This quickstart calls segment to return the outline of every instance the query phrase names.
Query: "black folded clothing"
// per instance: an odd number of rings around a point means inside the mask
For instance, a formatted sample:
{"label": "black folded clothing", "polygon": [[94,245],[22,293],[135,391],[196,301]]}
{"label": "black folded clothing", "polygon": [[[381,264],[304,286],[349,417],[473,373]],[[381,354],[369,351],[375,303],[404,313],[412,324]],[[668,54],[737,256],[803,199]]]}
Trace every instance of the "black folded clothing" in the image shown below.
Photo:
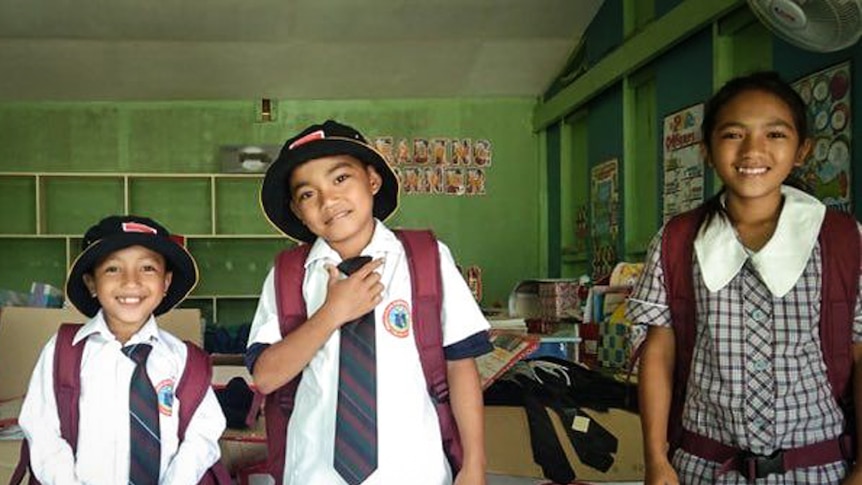
{"label": "black folded clothing", "polygon": [[252,408],[254,397],[254,393],[246,382],[242,377],[233,377],[224,388],[216,389],[215,393],[226,419],[227,427],[233,429],[248,429],[248,416]]}

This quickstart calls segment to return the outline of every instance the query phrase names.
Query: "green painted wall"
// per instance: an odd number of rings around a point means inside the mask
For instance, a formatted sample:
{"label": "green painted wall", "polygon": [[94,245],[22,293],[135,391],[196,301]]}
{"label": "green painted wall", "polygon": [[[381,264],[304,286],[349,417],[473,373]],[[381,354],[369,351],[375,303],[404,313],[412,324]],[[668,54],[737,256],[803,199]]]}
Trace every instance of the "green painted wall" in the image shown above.
{"label": "green painted wall", "polygon": [[[461,266],[478,265],[484,270],[484,304],[505,303],[516,281],[539,274],[539,185],[538,136],[530,129],[534,98],[491,98],[485,99],[308,101],[278,102],[275,122],[258,123],[254,101],[213,102],[19,103],[0,104],[0,172],[218,173],[217,150],[220,145],[251,144],[278,144],[308,124],[332,117],[355,126],[369,136],[420,137],[455,137],[490,140],[493,145],[493,165],[487,169],[486,196],[403,195],[398,213],[390,221],[391,225],[432,228],[449,245]],[[25,265],[0,262],[0,286],[25,291],[34,279],[61,286],[65,268],[37,263],[46,254],[65,250],[61,239],[7,239],[1,245],[4,252],[13,250],[33,260]],[[0,234],[36,232],[30,213],[26,195],[33,191],[26,180],[7,180],[3,187],[23,196],[0,195],[0,228]],[[260,217],[254,188],[246,184],[224,192],[227,202],[235,206],[229,216],[240,222],[246,214],[254,221]],[[79,196],[95,198],[96,207],[116,207],[117,188],[110,184],[97,184],[95,192]],[[192,226],[195,218],[208,211],[193,207],[191,217],[183,217],[181,204],[162,203],[170,218]],[[79,197],[59,189],[73,205]],[[76,235],[87,227],[62,228]],[[184,200],[196,200],[192,193]]]}
{"label": "green painted wall", "polygon": [[[758,69],[774,69],[790,81],[812,72],[849,59],[851,63],[853,91],[862,90],[862,44],[831,54],[804,51],[778,39],[756,20],[742,0],[654,0],[656,19],[628,38],[571,84],[549,90],[537,106],[534,116],[534,129],[542,131],[575,112],[584,113],[587,128],[589,165],[618,154],[621,160],[620,177],[627,182],[621,195],[626,210],[621,216],[625,255],[633,261],[641,257],[649,233],[658,228],[661,218],[662,156],[661,133],[664,116],[683,108],[707,100],[717,87],[731,77]],[[620,10],[617,2],[606,2],[587,32],[586,45],[607,44],[618,30],[621,15],[639,15],[635,9]],[[548,184],[548,200],[555,199],[554,190],[561,190],[559,205],[565,206],[575,189],[579,200],[589,196],[589,186],[573,181],[569,187]],[[578,157],[569,154],[573,147],[562,143],[547,146],[547,158],[562,157],[562,166]],[[654,121],[657,130],[653,140],[645,140],[640,112],[648,110],[655,106]],[[862,178],[854,174],[851,191],[855,215],[862,214]],[[639,99],[644,73],[654,76],[653,101]],[[712,171],[707,169],[705,191],[708,196],[717,189]],[[855,172],[862,164],[862,150],[853,149],[851,164]],[[852,112],[862,112],[862,96],[852,96]],[[853,140],[862,139],[862,123],[852,123]],[[636,165],[641,161],[652,159],[659,165],[650,170]],[[558,234],[569,232],[568,221],[561,219]],[[566,272],[566,250],[563,246],[561,271]],[[555,264],[558,260],[549,254],[548,261]],[[623,19],[632,24],[638,19]],[[552,275],[560,270],[550,267]]]}

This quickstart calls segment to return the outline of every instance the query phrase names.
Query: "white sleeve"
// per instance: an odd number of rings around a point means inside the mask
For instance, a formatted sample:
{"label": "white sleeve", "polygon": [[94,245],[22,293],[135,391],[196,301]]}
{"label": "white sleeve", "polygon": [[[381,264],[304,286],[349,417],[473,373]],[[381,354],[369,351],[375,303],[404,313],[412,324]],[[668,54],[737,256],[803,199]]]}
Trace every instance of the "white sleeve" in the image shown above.
{"label": "white sleeve", "polygon": [[444,243],[438,241],[443,291],[442,308],[443,345],[448,346],[489,328],[489,323],[482,313],[465,280],[458,270],[450,251]]}
{"label": "white sleeve", "polygon": [[219,440],[226,426],[226,422],[220,406],[211,387],[210,387],[196,410],[189,423],[184,438],[159,483],[165,485],[175,484],[180,485],[196,484],[207,470],[220,458]]}
{"label": "white sleeve", "polygon": [[70,445],[62,438],[54,390],[54,377],[53,373],[56,333],[45,346],[33,371],[26,396],[22,406],[18,422],[25,434],[30,449],[30,463],[34,474],[42,485],[81,484],[75,477],[75,459]]}
{"label": "white sleeve", "polygon": [[274,267],[268,273],[264,281],[256,311],[252,323],[247,344],[247,348],[256,343],[271,344],[280,341],[282,337],[281,335],[276,298],[274,278]]}

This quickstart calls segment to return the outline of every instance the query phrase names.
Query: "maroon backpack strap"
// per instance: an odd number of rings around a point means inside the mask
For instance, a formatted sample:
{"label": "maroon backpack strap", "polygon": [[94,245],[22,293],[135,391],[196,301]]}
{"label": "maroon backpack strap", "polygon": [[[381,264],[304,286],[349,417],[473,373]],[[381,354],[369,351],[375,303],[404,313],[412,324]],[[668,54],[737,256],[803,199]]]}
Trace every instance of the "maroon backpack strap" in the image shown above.
{"label": "maroon backpack strap", "polygon": [[440,259],[437,241],[432,232],[427,230],[399,230],[395,232],[404,246],[411,276],[413,319],[414,336],[427,386],[436,407],[444,449],[455,474],[462,466],[463,452],[457,427],[449,400],[449,389],[447,375],[447,365],[444,354],[441,316],[442,312],[442,278],[440,270]]}
{"label": "maroon backpack strap", "polygon": [[[55,341],[55,346],[53,366],[53,385],[60,426],[61,437],[71,445],[73,454],[76,454],[79,417],[79,410],[78,405],[80,393],[80,370],[83,352],[86,342],[86,338],[73,346],[74,337],[83,325],[66,323],[59,327]],[[10,480],[10,485],[17,485],[22,481],[25,474],[29,469],[30,479],[29,484],[39,484],[29,467],[29,446],[25,438],[21,445],[18,463]]]}
{"label": "maroon backpack strap", "polygon": [[828,209],[819,234],[823,268],[822,273],[821,306],[819,327],[822,350],[829,380],[835,397],[845,412],[845,416],[853,416],[851,376],[853,367],[853,351],[852,330],[859,287],[860,255],[860,239],[856,220],[848,214]]}
{"label": "maroon backpack strap", "polygon": [[302,288],[305,272],[305,263],[311,248],[307,243],[294,248],[285,250],[278,254],[275,263],[275,289],[281,335],[287,335],[306,320],[306,308],[304,299],[302,295]]}
{"label": "maroon backpack strap", "polygon": [[[284,336],[291,332],[307,319],[305,302],[302,293],[302,285],[305,273],[305,263],[311,246],[306,244],[280,252],[275,261],[274,282],[281,335]],[[278,484],[283,482],[288,421],[293,408],[295,395],[302,373],[277,390],[266,396],[264,410],[267,439],[267,469]]]}
{"label": "maroon backpack strap", "polygon": [[33,485],[38,483],[33,476],[32,470],[29,467],[29,447],[26,438],[22,440],[19,452],[19,460],[9,480],[9,485],[20,485],[28,471],[30,476],[29,484]]}
{"label": "maroon backpack strap", "polygon": [[195,344],[185,341],[187,352],[185,367],[174,396],[180,401],[178,436],[181,443],[184,439],[186,430],[193,416],[211,386],[212,374],[212,367],[209,355]]}
{"label": "maroon backpack strap", "polygon": [[675,342],[674,386],[668,420],[668,433],[669,451],[670,455],[679,447],[682,436],[682,415],[686,389],[692,361],[696,334],[696,309],[693,279],[693,243],[704,217],[705,210],[701,207],[673,217],[664,227],[661,244],[661,261]]}
{"label": "maroon backpack strap", "polygon": [[[187,352],[185,367],[174,396],[180,401],[178,435],[180,442],[184,441],[186,431],[196,411],[211,387],[212,375],[212,366],[209,354],[193,343],[185,341]],[[217,461],[202,477],[199,484],[204,485],[216,484],[221,485],[228,485],[232,483],[228,472],[221,462]]]}
{"label": "maroon backpack strap", "polygon": [[54,391],[56,399],[62,437],[68,442],[72,450],[76,454],[79,420],[80,375],[81,363],[84,349],[87,339],[83,339],[73,346],[74,337],[81,327],[81,324],[62,324],[58,330],[55,346],[54,365]]}

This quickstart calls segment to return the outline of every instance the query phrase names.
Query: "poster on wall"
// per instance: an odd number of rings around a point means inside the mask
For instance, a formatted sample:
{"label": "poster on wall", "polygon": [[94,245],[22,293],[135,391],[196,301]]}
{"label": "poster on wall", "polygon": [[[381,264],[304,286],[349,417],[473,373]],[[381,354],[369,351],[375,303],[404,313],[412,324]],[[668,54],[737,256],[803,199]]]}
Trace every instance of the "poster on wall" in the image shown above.
{"label": "poster on wall", "polygon": [[845,211],[851,211],[850,179],[851,175],[851,83],[850,62],[848,61],[805,76],[792,84],[808,106],[809,131],[813,144],[811,153],[803,166],[799,168],[795,172],[809,188],[813,189],[814,194],[828,206]]}
{"label": "poster on wall", "polygon": [[369,144],[381,153],[390,165],[399,181],[401,193],[407,195],[483,196],[487,193],[486,182],[491,169],[493,152],[492,143],[489,139],[477,139],[457,137],[397,137],[389,134],[371,137]]}
{"label": "poster on wall", "polygon": [[592,241],[593,250],[592,261],[592,278],[596,281],[610,274],[616,262],[617,256],[616,254],[619,218],[618,169],[618,159],[612,159],[594,166],[591,171]]}
{"label": "poster on wall", "polygon": [[699,145],[702,138],[700,129],[704,111],[704,104],[700,103],[664,117],[663,130],[663,218],[665,222],[674,215],[699,206],[704,198],[704,168]]}

